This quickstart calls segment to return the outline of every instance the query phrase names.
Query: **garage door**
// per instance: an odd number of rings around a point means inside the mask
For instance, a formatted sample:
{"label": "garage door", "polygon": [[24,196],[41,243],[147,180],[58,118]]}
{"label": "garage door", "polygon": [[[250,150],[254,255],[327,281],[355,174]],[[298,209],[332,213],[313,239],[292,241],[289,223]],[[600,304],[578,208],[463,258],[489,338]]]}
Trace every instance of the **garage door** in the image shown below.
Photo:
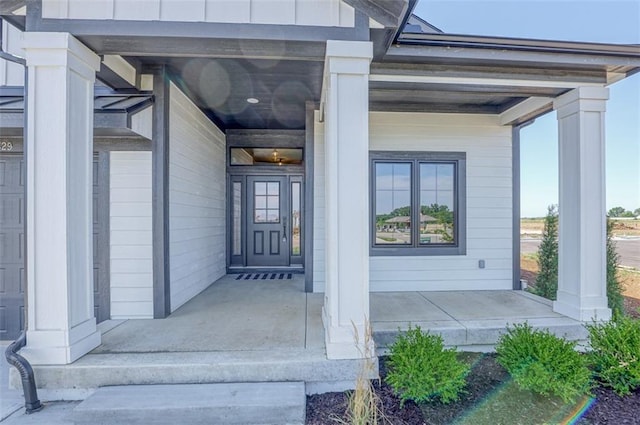
{"label": "garage door", "polygon": [[[26,284],[24,269],[24,161],[21,153],[0,155],[0,340],[14,340],[24,327],[24,289]],[[93,163],[94,189],[93,203],[94,207],[94,276],[95,314],[99,322],[109,318],[109,284],[108,261],[109,256],[108,245],[108,166],[106,154],[100,155],[95,154]]]}
{"label": "garage door", "polygon": [[24,162],[21,154],[7,154],[0,156],[0,339],[15,339],[24,325],[24,288],[26,284],[25,280],[23,251],[24,245],[23,218],[24,201],[23,182],[23,172]]}

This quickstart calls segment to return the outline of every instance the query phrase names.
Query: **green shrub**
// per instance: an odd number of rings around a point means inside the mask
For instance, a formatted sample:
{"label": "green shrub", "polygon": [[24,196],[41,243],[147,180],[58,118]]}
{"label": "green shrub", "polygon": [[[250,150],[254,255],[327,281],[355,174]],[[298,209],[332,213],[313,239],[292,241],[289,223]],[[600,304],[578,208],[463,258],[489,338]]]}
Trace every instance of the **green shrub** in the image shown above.
{"label": "green shrub", "polygon": [[535,284],[531,291],[537,295],[544,297],[555,301],[558,287],[558,212],[555,205],[548,206],[548,211],[544,221],[544,226],[541,244],[538,249],[538,260],[539,272],[535,280]]}
{"label": "green shrub", "polygon": [[616,245],[612,238],[613,222],[609,219],[607,219],[606,246],[606,267],[607,265],[606,278],[608,303],[608,307],[612,310],[613,317],[617,318],[624,315],[624,303],[622,294],[623,290],[618,274],[619,256],[616,250]]}
{"label": "green shrub", "polygon": [[626,317],[620,317],[615,321],[586,325],[589,332],[589,340],[592,350],[590,354],[590,358],[594,373],[597,379],[620,395],[628,395],[635,389],[640,387],[640,320],[636,320]]}
{"label": "green shrub", "polygon": [[441,336],[422,331],[418,325],[401,334],[390,349],[390,357],[388,361],[389,369],[386,380],[400,398],[403,405],[408,399],[417,402],[423,402],[438,399],[444,403],[456,401],[464,390],[466,383],[465,379],[470,370],[469,366],[457,360],[457,355],[455,349],[444,349],[443,340]]}
{"label": "green shrub", "polygon": [[507,333],[500,337],[496,350],[498,356],[497,360],[512,376],[519,387],[544,395],[557,395],[566,403],[573,401],[578,397],[589,392],[591,387],[591,373],[587,366],[587,360],[585,356],[575,351],[576,343],[567,341],[552,334],[547,330],[534,330],[526,323],[507,328]]}

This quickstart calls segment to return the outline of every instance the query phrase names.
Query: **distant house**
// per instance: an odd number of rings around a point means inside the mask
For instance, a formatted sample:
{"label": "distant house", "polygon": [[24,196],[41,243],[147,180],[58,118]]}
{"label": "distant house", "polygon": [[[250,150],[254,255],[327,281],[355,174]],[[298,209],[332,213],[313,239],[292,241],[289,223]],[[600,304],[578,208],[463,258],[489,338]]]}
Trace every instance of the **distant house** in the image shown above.
{"label": "distant house", "polygon": [[261,269],[303,273],[306,292],[325,292],[323,315],[327,358],[359,358],[363,352],[353,343],[353,325],[362,333],[369,313],[369,293],[388,291],[519,290],[519,130],[531,120],[552,110],[557,115],[560,151],[560,283],[554,311],[581,321],[609,318],[605,282],[604,119],[609,85],[640,70],[640,47],[634,46],[446,34],[413,14],[414,0],[179,0],[29,1],[14,0],[1,2],[3,50],[26,61],[28,83],[23,96],[24,68],[18,63],[0,60],[0,199],[2,203],[2,337],[12,339],[19,333],[26,304],[29,342],[23,353],[35,364],[69,364],[101,344],[97,322],[109,319],[165,318],[224,275]]}

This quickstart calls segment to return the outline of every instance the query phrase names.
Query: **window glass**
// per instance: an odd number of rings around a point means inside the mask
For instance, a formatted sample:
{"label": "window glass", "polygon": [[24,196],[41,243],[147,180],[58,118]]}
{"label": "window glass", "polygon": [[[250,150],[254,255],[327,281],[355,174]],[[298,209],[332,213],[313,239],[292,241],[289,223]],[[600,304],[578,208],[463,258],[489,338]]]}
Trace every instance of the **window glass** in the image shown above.
{"label": "window glass", "polygon": [[278,223],[280,220],[280,182],[260,182],[256,181],[254,184],[254,221],[257,223]]}
{"label": "window glass", "polygon": [[420,245],[437,244],[455,244],[455,222],[454,218],[455,212],[454,196],[455,180],[455,163],[426,163],[422,162],[419,167],[420,177],[420,224],[419,241]]}
{"label": "window glass", "polygon": [[242,183],[238,182],[233,182],[233,186],[232,190],[233,194],[233,212],[232,255],[242,255],[241,243],[242,227]]}
{"label": "window glass", "polygon": [[462,152],[405,152],[373,151],[369,154],[371,158],[371,246],[370,255],[378,256],[462,255],[466,254],[466,154]]}
{"label": "window glass", "polygon": [[377,162],[375,166],[375,244],[385,245],[383,244],[405,245],[412,244],[411,183],[412,163],[400,162],[395,163],[387,162]]}
{"label": "window glass", "polygon": [[291,203],[292,207],[291,214],[291,255],[296,256],[301,255],[301,199],[300,201],[301,193],[301,183],[297,182],[291,182]]}

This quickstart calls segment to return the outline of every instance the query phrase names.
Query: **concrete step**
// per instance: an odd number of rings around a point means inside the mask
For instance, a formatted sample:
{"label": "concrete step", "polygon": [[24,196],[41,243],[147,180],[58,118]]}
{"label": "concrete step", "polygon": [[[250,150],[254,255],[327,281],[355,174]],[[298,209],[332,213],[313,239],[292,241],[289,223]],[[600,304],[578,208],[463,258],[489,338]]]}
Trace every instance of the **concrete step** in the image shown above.
{"label": "concrete step", "polygon": [[[353,385],[360,369],[360,362],[356,360],[327,360],[324,350],[300,350],[200,352],[89,354],[69,365],[34,365],[40,397],[44,400],[82,400],[99,387],[124,385],[203,384],[245,382],[305,382],[308,394],[330,391],[339,391]],[[11,372],[11,386],[20,386],[19,374]],[[377,377],[377,368],[372,374],[371,378]]]}
{"label": "concrete step", "polygon": [[180,385],[143,385],[102,387],[73,410],[72,418],[75,425],[145,425],[204,424],[282,425],[304,424],[306,401],[304,382],[273,382],[267,383],[184,384]]}
{"label": "concrete step", "polygon": [[[513,318],[509,319],[499,318],[490,318],[479,320],[458,320],[430,322],[414,322],[411,326],[420,326],[423,331],[428,330],[433,334],[440,334],[446,347],[456,347],[460,351],[493,351],[501,335],[505,333],[507,326],[511,326],[515,323],[522,323],[526,322],[535,329],[548,329],[551,333],[571,341],[576,341],[579,345],[585,343],[588,338],[588,332],[582,323],[566,317],[557,317],[535,318]],[[372,326],[374,339],[379,355],[384,355],[396,340],[399,334],[407,330],[408,325],[404,324],[403,328],[398,328],[397,323],[374,322]]]}

